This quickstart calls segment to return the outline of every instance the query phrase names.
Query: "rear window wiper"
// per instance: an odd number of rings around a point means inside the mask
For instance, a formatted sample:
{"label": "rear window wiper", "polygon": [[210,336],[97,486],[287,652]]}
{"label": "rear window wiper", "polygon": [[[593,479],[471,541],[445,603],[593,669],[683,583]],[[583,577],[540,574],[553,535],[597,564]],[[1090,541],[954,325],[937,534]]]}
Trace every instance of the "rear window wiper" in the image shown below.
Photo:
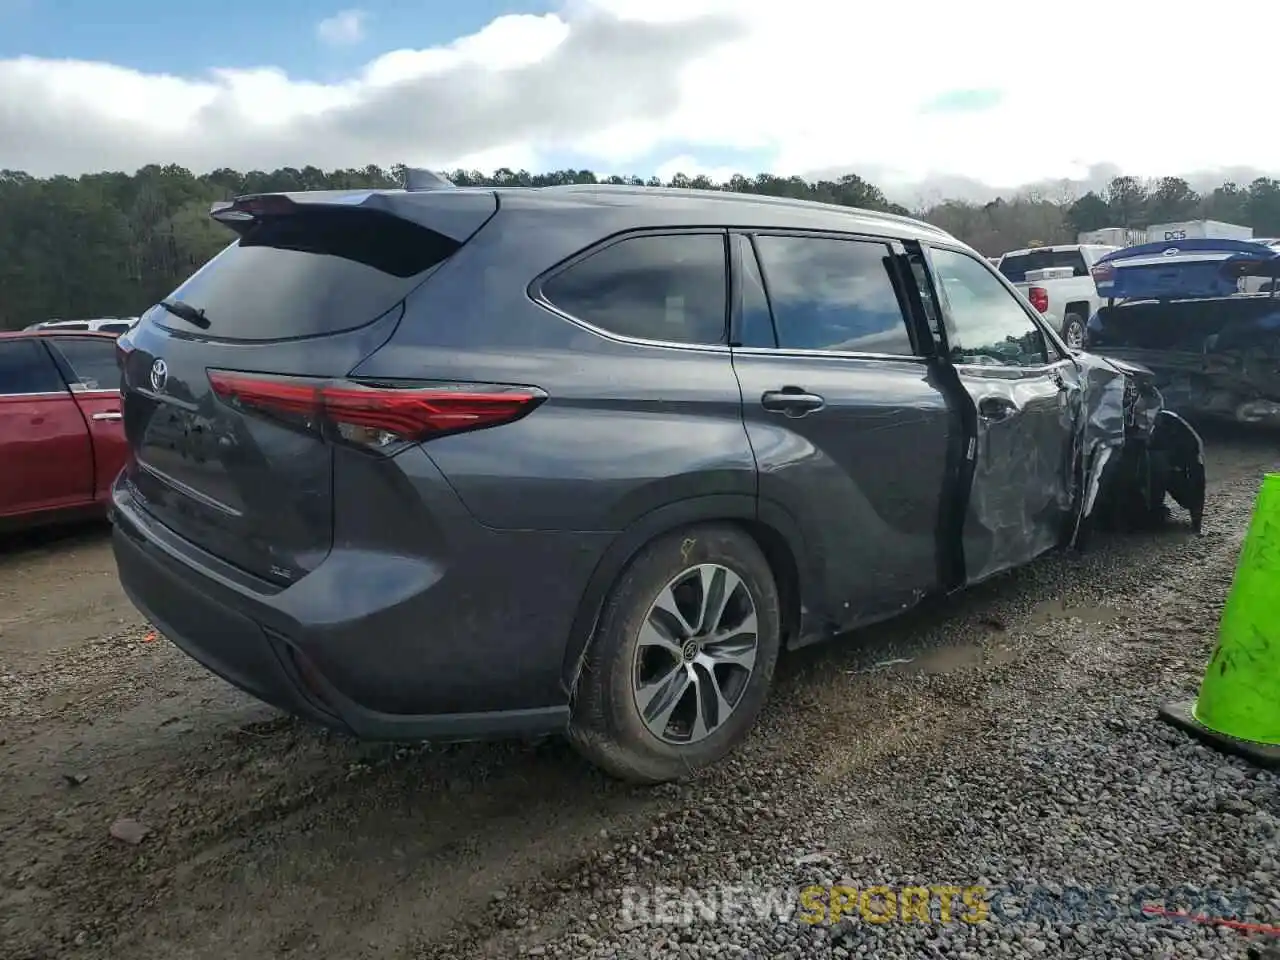
{"label": "rear window wiper", "polygon": [[161,300],[159,305],[171,314],[192,324],[202,329],[206,329],[211,325],[203,309],[195,307],[181,300]]}

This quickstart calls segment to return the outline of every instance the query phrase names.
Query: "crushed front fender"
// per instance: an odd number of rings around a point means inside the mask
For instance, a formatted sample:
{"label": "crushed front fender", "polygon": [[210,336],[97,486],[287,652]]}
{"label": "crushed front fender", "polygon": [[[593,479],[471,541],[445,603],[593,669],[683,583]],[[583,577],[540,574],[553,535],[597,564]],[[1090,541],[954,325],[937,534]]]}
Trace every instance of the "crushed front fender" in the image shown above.
{"label": "crushed front fender", "polygon": [[1138,365],[1078,352],[1084,390],[1076,440],[1083,481],[1078,493],[1077,514],[1071,545],[1080,545],[1084,531],[1093,526],[1116,530],[1150,529],[1168,518],[1167,499],[1171,499],[1190,514],[1192,529],[1201,532],[1205,502],[1204,441],[1186,420],[1166,408],[1151,371]]}

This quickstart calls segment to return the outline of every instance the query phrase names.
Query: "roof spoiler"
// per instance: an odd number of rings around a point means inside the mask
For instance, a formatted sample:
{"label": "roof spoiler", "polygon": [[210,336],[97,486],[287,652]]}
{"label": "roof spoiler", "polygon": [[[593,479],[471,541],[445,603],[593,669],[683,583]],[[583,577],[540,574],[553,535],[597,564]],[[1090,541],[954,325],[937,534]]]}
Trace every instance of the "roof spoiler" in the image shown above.
{"label": "roof spoiler", "polygon": [[447,189],[456,189],[456,185],[450,180],[441,174],[427,169],[405,167],[403,185],[404,191],[413,192]]}
{"label": "roof spoiler", "polygon": [[1193,299],[1231,296],[1239,291],[1239,280],[1246,276],[1280,276],[1280,252],[1264,244],[1246,241],[1222,239],[1191,239],[1182,241],[1149,243],[1114,251],[1096,261],[1090,271],[1099,296],[1116,300]]}
{"label": "roof spoiler", "polygon": [[[397,217],[433,231],[459,243],[464,243],[492,217],[497,209],[497,197],[492,191],[459,189],[443,177],[437,177],[432,185],[410,190],[343,190],[253,194],[211,204],[209,216],[243,236],[257,223],[267,218],[291,216],[314,211],[359,209]],[[411,179],[406,172],[406,183]]]}

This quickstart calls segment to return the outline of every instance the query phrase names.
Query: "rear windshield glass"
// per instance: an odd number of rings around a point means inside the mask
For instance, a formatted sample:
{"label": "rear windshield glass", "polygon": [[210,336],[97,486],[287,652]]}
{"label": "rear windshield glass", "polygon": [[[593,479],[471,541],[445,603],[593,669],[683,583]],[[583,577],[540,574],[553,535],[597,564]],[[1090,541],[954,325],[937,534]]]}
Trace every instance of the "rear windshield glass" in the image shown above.
{"label": "rear windshield glass", "polygon": [[1049,250],[1039,250],[1023,254],[1011,255],[1004,257],[999,267],[1001,273],[1011,282],[1016,283],[1025,282],[1025,274],[1030,271],[1052,268],[1069,267],[1073,269],[1073,276],[1080,277],[1089,276],[1089,272],[1082,253],[1078,250],[1053,251]]}
{"label": "rear windshield glass", "polygon": [[[416,286],[424,272],[452,256],[460,244],[433,231],[381,212],[339,208],[264,219],[179,286],[168,298],[204,311],[209,337],[234,340],[268,340],[336,333],[365,325],[390,310]],[[172,315],[156,314],[157,323],[189,333],[195,329]]]}

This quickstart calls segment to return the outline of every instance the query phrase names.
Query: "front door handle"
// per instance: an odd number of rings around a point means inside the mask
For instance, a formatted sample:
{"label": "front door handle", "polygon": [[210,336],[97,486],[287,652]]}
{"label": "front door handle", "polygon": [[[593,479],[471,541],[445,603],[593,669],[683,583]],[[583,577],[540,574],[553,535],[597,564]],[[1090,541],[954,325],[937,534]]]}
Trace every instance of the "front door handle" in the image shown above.
{"label": "front door handle", "polygon": [[92,419],[96,421],[118,421],[122,419],[122,414],[118,411],[109,411],[92,414]]}
{"label": "front door handle", "polygon": [[1013,401],[1006,397],[1000,396],[989,396],[982,398],[978,405],[978,413],[984,420],[993,421],[1002,421],[1013,415],[1017,409]]}
{"label": "front door handle", "polygon": [[761,400],[762,407],[768,411],[782,413],[789,417],[800,417],[825,407],[825,400],[822,396],[809,393],[798,387],[785,387],[779,390],[762,393]]}

